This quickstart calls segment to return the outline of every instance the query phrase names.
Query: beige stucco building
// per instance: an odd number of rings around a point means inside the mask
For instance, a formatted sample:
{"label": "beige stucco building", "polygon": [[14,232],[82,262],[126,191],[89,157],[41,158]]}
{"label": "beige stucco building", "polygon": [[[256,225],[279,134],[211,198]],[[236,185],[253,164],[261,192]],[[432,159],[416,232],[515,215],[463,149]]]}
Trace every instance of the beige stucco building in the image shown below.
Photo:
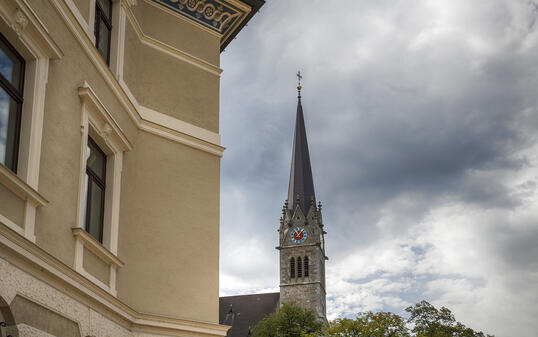
{"label": "beige stucco building", "polygon": [[218,324],[219,218],[220,159],[223,153],[219,133],[219,105],[220,53],[263,4],[263,0],[0,0],[0,322],[5,322],[2,333],[19,336],[226,336],[227,327]]}

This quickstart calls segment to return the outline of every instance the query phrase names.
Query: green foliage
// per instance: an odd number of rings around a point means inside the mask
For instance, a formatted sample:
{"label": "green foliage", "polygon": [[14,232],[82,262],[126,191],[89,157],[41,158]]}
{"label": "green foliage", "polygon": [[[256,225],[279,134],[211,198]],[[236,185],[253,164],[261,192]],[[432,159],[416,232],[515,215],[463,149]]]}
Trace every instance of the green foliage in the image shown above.
{"label": "green foliage", "polygon": [[410,315],[407,320],[396,314],[388,312],[370,312],[361,313],[354,319],[343,318],[326,323],[323,327],[312,311],[304,309],[294,304],[285,304],[275,313],[268,316],[253,328],[253,337],[495,337],[472,329],[457,321],[451,311],[445,307],[438,309],[426,301],[422,301],[405,309]]}
{"label": "green foliage", "polygon": [[[448,308],[442,306],[439,310],[429,303],[425,301],[421,301],[421,302],[409,307],[404,310],[410,314],[408,321],[414,325],[412,331],[416,337],[486,337],[483,332],[479,331],[477,332],[461,323],[456,321],[454,316]],[[487,337],[494,337],[491,335],[487,335]]]}
{"label": "green foliage", "polygon": [[359,314],[356,319],[337,319],[328,323],[323,335],[330,337],[409,337],[410,335],[403,318],[398,315],[387,312],[382,312],[374,313],[370,311],[368,312]]}
{"label": "green foliage", "polygon": [[284,303],[281,308],[278,309],[276,313],[271,314],[261,321],[252,329],[252,337],[301,337],[309,334],[312,336],[319,335],[323,324],[319,321],[313,311],[301,307],[292,303]]}

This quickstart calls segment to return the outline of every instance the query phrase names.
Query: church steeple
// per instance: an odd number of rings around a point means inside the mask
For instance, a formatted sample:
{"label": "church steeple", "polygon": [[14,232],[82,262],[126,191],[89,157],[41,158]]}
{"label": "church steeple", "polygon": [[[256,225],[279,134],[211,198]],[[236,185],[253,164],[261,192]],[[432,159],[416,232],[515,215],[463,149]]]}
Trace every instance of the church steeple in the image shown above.
{"label": "church steeple", "polygon": [[279,229],[279,246],[275,247],[280,251],[280,303],[293,302],[314,311],[320,320],[326,321],[325,261],[326,261],[324,237],[326,233],[324,229],[321,204],[316,207],[313,181],[300,92],[301,88],[300,81],[300,71],[297,75],[299,79],[297,113],[288,196],[288,200],[284,204]]}
{"label": "church steeple", "polygon": [[301,86],[300,81],[302,77],[299,71],[297,74],[299,81],[298,88],[298,99],[294,138],[292,158],[288,194],[288,208],[293,211],[298,203],[305,216],[308,212],[311,202],[315,203],[315,194],[311,166],[307,138],[303,111],[301,103]]}

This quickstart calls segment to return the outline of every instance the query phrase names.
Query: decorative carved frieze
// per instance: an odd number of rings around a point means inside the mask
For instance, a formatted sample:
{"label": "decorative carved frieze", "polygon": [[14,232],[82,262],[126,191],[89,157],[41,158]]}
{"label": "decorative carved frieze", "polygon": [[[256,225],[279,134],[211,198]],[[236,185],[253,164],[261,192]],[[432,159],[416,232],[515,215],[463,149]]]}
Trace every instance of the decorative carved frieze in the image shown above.
{"label": "decorative carved frieze", "polygon": [[231,1],[221,0],[152,0],[162,5],[214,31],[223,35],[227,35],[230,30],[244,19],[248,13],[245,9],[234,6]]}

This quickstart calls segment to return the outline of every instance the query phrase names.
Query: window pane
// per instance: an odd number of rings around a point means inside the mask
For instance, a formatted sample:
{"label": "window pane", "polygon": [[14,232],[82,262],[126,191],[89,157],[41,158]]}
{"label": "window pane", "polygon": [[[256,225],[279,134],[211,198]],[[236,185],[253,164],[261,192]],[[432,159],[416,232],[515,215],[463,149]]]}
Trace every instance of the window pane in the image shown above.
{"label": "window pane", "polygon": [[18,58],[7,46],[0,38],[0,72],[15,88],[20,89],[21,80],[22,62]]}
{"label": "window pane", "polygon": [[100,178],[104,180],[105,178],[105,173],[106,157],[104,154],[92,141],[88,140],[87,155],[87,165],[91,170],[95,174]]}
{"label": "window pane", "polygon": [[108,62],[108,56],[110,43],[110,39],[109,30],[103,20],[100,20],[99,27],[98,26],[99,32],[99,37],[97,43],[97,48],[102,57]]}
{"label": "window pane", "polygon": [[88,231],[94,238],[100,241],[101,239],[101,222],[103,211],[103,204],[104,192],[95,182],[91,182],[91,192],[90,211],[89,215],[90,217],[88,227],[89,225]]}
{"label": "window pane", "polygon": [[111,1],[109,0],[97,0],[97,3],[101,6],[99,7],[103,10],[103,14],[110,20],[111,16],[110,14],[111,6]]}
{"label": "window pane", "polygon": [[18,138],[17,140],[18,127],[17,123],[18,117],[18,105],[7,93],[4,89],[0,87],[0,162],[15,172],[15,158],[18,150],[17,148]]}

